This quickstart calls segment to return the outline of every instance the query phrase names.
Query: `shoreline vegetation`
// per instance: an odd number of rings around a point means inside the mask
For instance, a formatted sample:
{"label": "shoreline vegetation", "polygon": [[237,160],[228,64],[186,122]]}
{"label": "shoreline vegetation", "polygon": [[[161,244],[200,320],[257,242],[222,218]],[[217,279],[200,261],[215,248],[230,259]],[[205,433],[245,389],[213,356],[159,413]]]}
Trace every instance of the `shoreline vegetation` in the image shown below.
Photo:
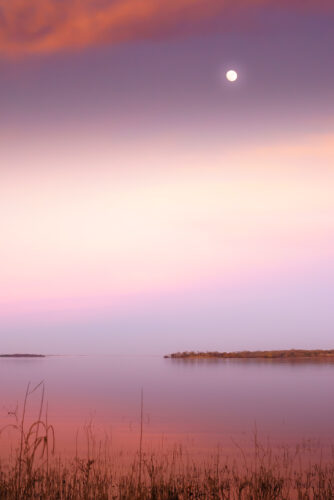
{"label": "shoreline vegetation", "polygon": [[13,354],[0,354],[0,358],[44,358],[47,356],[40,354],[29,354],[25,353],[21,354],[20,353],[17,353]]}
{"label": "shoreline vegetation", "polygon": [[20,464],[18,460],[10,465],[1,463],[0,468],[0,496],[1,500],[145,500],[285,500],[292,499],[315,500],[333,500],[334,465],[320,460],[303,466],[301,462],[307,459],[307,453],[288,451],[277,455],[270,449],[263,450],[259,444],[254,453],[253,460],[236,463],[217,453],[199,464],[192,460],[185,450],[176,448],[168,453],[157,455],[153,453],[142,453],[141,458],[138,453],[126,468],[119,467],[121,456],[112,457],[102,451],[83,456],[78,456],[66,462],[59,457],[45,459],[43,463],[37,456],[34,460],[31,453]]}
{"label": "shoreline vegetation", "polygon": [[173,353],[168,355],[165,355],[164,358],[173,359],[290,359],[288,360],[301,359],[332,358],[334,361],[334,349],[328,350],[313,350],[292,349],[288,350],[255,351],[222,352],[215,351],[211,352],[201,352],[189,351]]}
{"label": "shoreline vegetation", "polygon": [[[159,453],[145,450],[143,431],[143,414],[141,405],[140,429],[137,450],[122,467],[122,460],[127,458],[123,452],[119,455],[112,455],[111,443],[107,441],[97,442],[90,426],[86,429],[87,452],[81,453],[77,452],[70,460],[55,454],[55,434],[53,426],[49,422],[44,383],[42,382],[33,388],[28,384],[22,409],[15,412],[15,422],[0,429],[0,437],[8,428],[16,435],[9,457],[0,461],[0,496],[1,500],[109,500],[210,500],[286,500],[292,498],[307,500],[333,500],[334,470],[333,456],[326,460],[319,448],[315,457],[313,447],[307,443],[291,448],[272,448],[269,443],[263,445],[255,432],[253,449],[248,454],[240,446],[240,460],[234,460],[224,454],[219,447],[209,455],[197,461],[186,450],[177,445],[171,450],[162,449]],[[28,403],[31,395],[40,390],[40,406],[36,421],[27,418]]]}

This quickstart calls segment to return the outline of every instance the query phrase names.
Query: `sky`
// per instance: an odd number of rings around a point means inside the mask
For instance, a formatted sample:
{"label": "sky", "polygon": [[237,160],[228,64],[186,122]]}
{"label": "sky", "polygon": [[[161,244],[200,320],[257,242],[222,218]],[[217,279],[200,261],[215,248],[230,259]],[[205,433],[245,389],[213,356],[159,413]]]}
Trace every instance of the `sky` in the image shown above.
{"label": "sky", "polygon": [[[78,354],[161,354],[182,350],[225,350],[333,347],[334,247],[334,5],[330,0],[81,0],[0,0],[0,352],[32,352]],[[229,68],[238,71],[238,80],[231,84],[224,76]]]}

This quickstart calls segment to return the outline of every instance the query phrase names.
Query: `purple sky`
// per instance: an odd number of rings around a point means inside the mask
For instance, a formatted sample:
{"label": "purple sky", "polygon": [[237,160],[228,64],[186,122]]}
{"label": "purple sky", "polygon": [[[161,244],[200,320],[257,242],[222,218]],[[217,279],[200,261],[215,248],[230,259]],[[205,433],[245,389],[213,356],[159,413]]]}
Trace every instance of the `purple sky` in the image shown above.
{"label": "purple sky", "polygon": [[[159,353],[187,349],[233,349],[308,347],[332,347],[334,279],[334,63],[334,7],[328,1],[251,1],[219,2],[215,0],[173,1],[132,0],[93,2],[64,2],[33,0],[30,11],[17,0],[10,3],[0,0],[0,321],[1,351],[34,351],[52,353]],[[228,83],[223,75],[231,67],[239,72],[237,83]]]}

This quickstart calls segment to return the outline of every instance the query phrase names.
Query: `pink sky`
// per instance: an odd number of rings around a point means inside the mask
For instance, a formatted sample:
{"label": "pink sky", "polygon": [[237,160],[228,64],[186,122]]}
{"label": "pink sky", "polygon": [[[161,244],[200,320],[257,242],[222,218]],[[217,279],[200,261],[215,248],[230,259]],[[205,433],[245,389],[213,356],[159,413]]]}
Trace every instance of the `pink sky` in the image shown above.
{"label": "pink sky", "polygon": [[[292,143],[289,139],[261,147],[246,144],[240,152],[233,147],[211,152],[210,167],[206,165],[205,151],[184,164],[176,152],[163,160],[158,145],[150,151],[151,164],[142,164],[131,151],[126,153],[117,168],[105,168],[111,160],[110,151],[100,151],[100,157],[105,159],[93,171],[86,167],[83,154],[80,171],[64,164],[58,169],[41,169],[46,160],[42,151],[38,157],[39,163],[29,166],[29,178],[18,167],[6,172],[0,187],[0,204],[2,231],[0,296],[2,317],[12,321],[20,310],[22,314],[53,311],[72,316],[107,310],[115,312],[129,302],[137,303],[141,296],[145,297],[187,293],[202,286],[209,288],[220,286],[242,290],[251,284],[299,277],[305,272],[310,273],[330,261],[334,253],[334,210],[331,136],[309,136]],[[312,166],[315,157],[317,161],[316,169]]]}
{"label": "pink sky", "polygon": [[[0,128],[0,315],[3,350],[20,350],[24,347],[47,351],[125,350],[129,348],[153,352],[210,346],[219,349],[300,345],[330,346],[332,337],[330,297],[334,291],[333,273],[334,237],[334,95],[332,8],[328,1],[284,2],[240,1],[231,8],[230,2],[161,2],[159,10],[151,0],[107,1],[97,10],[88,2],[63,4],[58,2],[34,0],[31,11],[22,11],[22,2],[14,1],[0,12],[0,93],[2,97]],[[225,81],[224,72],[233,66],[239,73],[239,80],[232,85]],[[96,335],[101,335],[98,349],[95,345]],[[227,339],[221,332],[231,332]]]}

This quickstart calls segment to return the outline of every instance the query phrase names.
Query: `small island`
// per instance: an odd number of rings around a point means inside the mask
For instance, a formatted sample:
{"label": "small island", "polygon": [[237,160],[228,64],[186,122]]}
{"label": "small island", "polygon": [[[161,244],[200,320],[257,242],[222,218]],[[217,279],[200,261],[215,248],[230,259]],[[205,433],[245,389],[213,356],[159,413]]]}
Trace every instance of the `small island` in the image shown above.
{"label": "small island", "polygon": [[164,358],[177,359],[291,359],[296,359],[333,358],[334,361],[334,349],[328,350],[312,350],[292,349],[290,350],[255,351],[222,352],[201,352],[189,351],[174,353],[169,355],[165,355]]}
{"label": "small island", "polygon": [[0,358],[44,358],[47,356],[40,354],[22,354],[16,353],[14,354],[0,354]]}

